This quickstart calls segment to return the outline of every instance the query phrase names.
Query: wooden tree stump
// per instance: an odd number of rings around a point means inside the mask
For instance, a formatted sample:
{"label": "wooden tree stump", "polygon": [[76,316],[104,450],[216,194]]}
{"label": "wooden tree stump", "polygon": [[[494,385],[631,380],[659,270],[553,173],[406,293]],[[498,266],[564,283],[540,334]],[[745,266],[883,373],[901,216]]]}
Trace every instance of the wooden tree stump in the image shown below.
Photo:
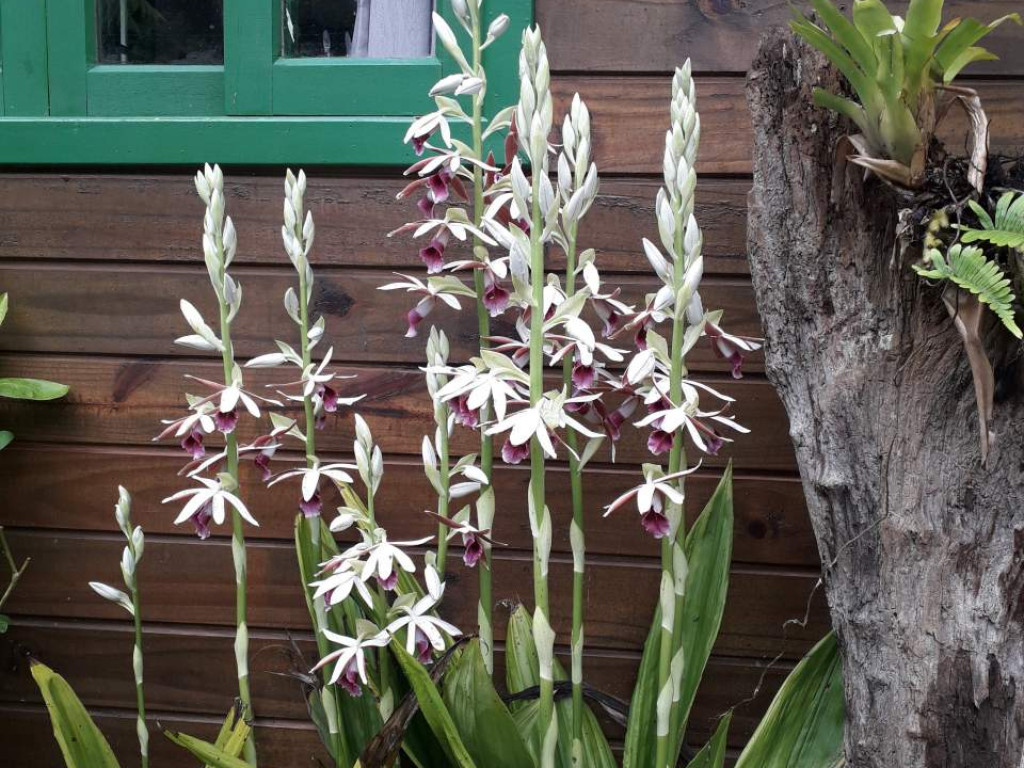
{"label": "wooden tree stump", "polygon": [[746,84],[755,133],[754,182],[750,197],[748,247],[754,285],[765,332],[767,370],[788,411],[794,445],[821,557],[831,614],[843,654],[847,711],[846,752],[852,768],[1022,768],[1024,739],[1024,403],[1019,344],[992,322],[984,337],[999,378],[992,427],[995,437],[986,467],[982,463],[972,378],[962,344],[941,301],[941,288],[926,285],[909,267],[920,253],[899,253],[895,244],[901,198],[877,180],[847,176],[837,203],[830,203],[835,143],[850,126],[812,103],[813,86],[841,89],[839,75],[786,30],[767,33]]}

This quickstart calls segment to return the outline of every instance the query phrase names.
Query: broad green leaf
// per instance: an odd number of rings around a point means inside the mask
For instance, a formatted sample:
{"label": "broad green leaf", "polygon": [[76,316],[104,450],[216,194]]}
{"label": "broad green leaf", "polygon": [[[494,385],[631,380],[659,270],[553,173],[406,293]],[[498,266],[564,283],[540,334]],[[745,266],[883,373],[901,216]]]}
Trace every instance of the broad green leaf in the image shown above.
{"label": "broad green leaf", "polygon": [[0,634],[6,633],[10,625],[10,618],[6,615],[0,613]]}
{"label": "broad green leaf", "polygon": [[467,750],[478,765],[496,768],[523,768],[532,765],[532,758],[508,710],[495,689],[483,661],[478,640],[473,638],[454,661],[444,677],[442,696]]}
{"label": "broad green leaf", "polygon": [[[717,637],[725,604],[731,558],[733,529],[732,472],[730,465],[701,515],[687,535],[685,548],[689,566],[683,609],[676,618],[676,644],[673,654],[682,646],[685,659],[678,706],[673,709],[672,732],[675,736],[677,752],[681,746],[690,710],[712,647]],[[655,734],[660,646],[661,606],[657,606],[646,642],[630,707],[623,762],[624,768],[647,768],[655,763]]]}
{"label": "broad green leaf", "polygon": [[[533,638],[531,618],[524,607],[520,605],[514,610],[509,622],[506,639],[506,684],[509,691],[515,693],[539,685],[539,663]],[[584,713],[584,761],[588,768],[615,768],[616,764],[607,741],[593,712],[588,705]],[[556,754],[556,767],[561,768],[571,768],[571,746],[572,701],[566,698],[556,704],[559,731],[558,750]],[[513,704],[512,709],[516,722],[532,755],[539,755],[540,730],[536,727],[536,712],[520,714],[523,709],[535,707],[537,700]],[[557,681],[567,680],[563,665],[555,658],[553,671]],[[532,730],[523,730],[528,725],[532,725]]]}
{"label": "broad green leaf", "polygon": [[23,400],[46,401],[63,397],[68,391],[68,386],[48,381],[25,378],[6,378],[0,380],[0,397]]}
{"label": "broad green leaf", "polygon": [[13,433],[6,431],[0,431],[0,450],[6,447],[13,441],[14,437]]}
{"label": "broad green leaf", "polygon": [[41,663],[32,661],[31,673],[43,696],[51,721],[55,738],[62,752],[67,768],[120,768],[118,763],[107,741],[95,724],[71,687],[62,677]]}
{"label": "broad green leaf", "polygon": [[723,768],[727,745],[727,736],[732,717],[731,711],[721,718],[711,739],[688,764],[687,768]]}
{"label": "broad green leaf", "polygon": [[173,742],[183,748],[202,761],[211,768],[253,768],[250,764],[238,757],[234,757],[223,750],[210,743],[180,732],[164,731],[165,736]]}
{"label": "broad green leaf", "polygon": [[681,630],[681,646],[684,652],[685,664],[681,685],[680,704],[671,726],[677,738],[677,750],[681,746],[690,711],[713,646],[717,638],[724,612],[730,574],[734,523],[732,485],[732,466],[730,462],[712,497],[687,536],[685,549],[689,566],[682,614],[676,617],[676,631]]}
{"label": "broad green leaf", "polygon": [[834,635],[830,633],[803,659],[786,679],[736,764],[736,768],[829,768],[837,763],[842,755],[844,720],[845,716],[841,661]]}
{"label": "broad green leaf", "polygon": [[393,642],[389,647],[415,694],[419,703],[420,710],[456,768],[475,768],[475,764],[461,739],[451,715],[446,707],[441,695],[427,671],[419,662],[406,652],[401,643]]}

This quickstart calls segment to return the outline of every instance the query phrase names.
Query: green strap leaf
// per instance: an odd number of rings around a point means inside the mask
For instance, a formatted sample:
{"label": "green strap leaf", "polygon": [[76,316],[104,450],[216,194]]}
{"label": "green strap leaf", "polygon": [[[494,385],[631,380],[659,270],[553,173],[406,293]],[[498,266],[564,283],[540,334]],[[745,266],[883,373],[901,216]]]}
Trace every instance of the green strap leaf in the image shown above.
{"label": "green strap leaf", "polygon": [[62,752],[67,768],[119,768],[119,764],[108,743],[69,684],[65,679],[41,663],[32,661],[31,673],[43,696],[51,721],[55,738]]}
{"label": "green strap leaf", "polygon": [[13,441],[14,437],[13,433],[6,431],[0,431],[0,450],[2,450],[6,447]]}
{"label": "green strap leaf", "polygon": [[253,768],[250,764],[243,760],[234,756],[210,743],[180,732],[164,731],[164,735],[173,742],[183,748],[202,761],[211,768]]}
{"label": "green strap leaf", "polygon": [[[681,748],[690,711],[708,659],[720,628],[728,586],[733,533],[732,469],[729,465],[716,490],[687,536],[685,548],[689,566],[683,609],[677,617],[673,655],[683,647],[684,665],[678,704],[673,709],[672,729],[677,753]],[[661,609],[657,606],[646,643],[630,707],[623,762],[624,768],[648,768],[655,763],[655,733],[659,662]]]}
{"label": "green strap leaf", "polygon": [[835,637],[830,632],[797,666],[785,681],[736,764],[736,768],[822,768],[835,765],[842,755],[845,712],[841,662]]}
{"label": "green strap leaf", "polygon": [[67,394],[68,386],[53,382],[27,378],[5,378],[0,380],[0,397],[23,400],[46,401],[60,398]]}
{"label": "green strap leaf", "polygon": [[438,690],[426,669],[417,661],[397,642],[393,642],[389,647],[419,701],[420,710],[456,768],[477,768],[461,739],[457,728]]}
{"label": "green strap leaf", "polygon": [[731,723],[732,715],[731,711],[721,718],[711,739],[688,764],[687,768],[723,768],[726,752],[728,731]]}
{"label": "green strap leaf", "polygon": [[[517,693],[539,685],[539,665],[532,630],[532,620],[525,608],[520,604],[513,612],[508,625],[506,637],[506,686],[510,693]],[[584,751],[584,764],[589,768],[615,768],[616,763],[596,716],[586,705],[584,715],[583,747]],[[539,730],[536,723],[538,700],[514,703],[511,707],[519,731],[535,760],[540,753]],[[564,699],[556,703],[559,732],[558,748],[556,752],[556,768],[572,768],[571,742],[572,700]],[[557,682],[567,680],[564,668],[556,658],[552,669]]]}
{"label": "green strap leaf", "polygon": [[5,291],[5,293],[0,294],[0,324],[1,326],[7,314],[8,308],[8,295]]}
{"label": "green strap leaf", "polygon": [[520,768],[531,765],[533,761],[511,715],[495,689],[483,661],[478,640],[473,638],[452,663],[443,683],[443,699],[469,753],[478,765],[496,768]]}

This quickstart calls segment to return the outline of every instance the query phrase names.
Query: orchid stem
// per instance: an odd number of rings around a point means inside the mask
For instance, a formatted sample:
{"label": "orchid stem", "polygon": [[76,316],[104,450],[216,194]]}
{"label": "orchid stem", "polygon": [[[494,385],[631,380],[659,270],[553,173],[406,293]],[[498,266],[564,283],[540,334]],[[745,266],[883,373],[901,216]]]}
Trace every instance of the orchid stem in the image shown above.
{"label": "orchid stem", "polygon": [[[450,518],[450,459],[448,425],[449,415],[449,408],[444,404],[439,402],[435,408],[435,419],[440,436],[439,477],[442,491],[438,494],[438,514],[446,518]],[[448,550],[448,526],[444,523],[439,521],[438,526],[437,561],[437,571],[442,582],[445,576]]]}
{"label": "orchid stem", "polygon": [[[493,674],[493,595],[491,565],[492,548],[490,542],[483,542],[483,555],[479,564],[479,588],[478,631],[482,656],[488,672]],[[482,271],[473,269],[480,350],[489,347],[490,325],[490,315],[483,298],[486,287]],[[478,160],[483,161],[483,94],[475,94],[473,98],[473,149]],[[474,182],[473,221],[475,227],[479,229],[484,213],[483,184],[483,171],[477,163],[473,165]],[[493,437],[487,434],[485,429],[481,428],[480,464],[487,481],[487,488],[492,488],[493,448]],[[473,61],[474,71],[479,72],[482,64],[481,35],[481,8],[474,8],[471,4]],[[481,408],[479,420],[481,424],[486,423],[489,417],[488,406]],[[484,247],[479,238],[474,235],[474,250]]]}
{"label": "orchid stem", "polygon": [[[248,662],[248,650],[249,640],[247,624],[247,563],[243,520],[239,512],[232,508],[232,552],[236,581],[236,628],[235,651],[240,701],[246,712],[246,717],[253,721],[255,716],[253,711],[249,681]],[[233,383],[235,363],[228,306],[225,300],[219,300],[221,341],[223,345],[222,359],[226,386]],[[237,434],[232,432],[226,435],[226,460],[228,472],[238,488],[239,466]],[[243,749],[245,760],[254,766],[258,764],[254,737],[251,733]],[[221,259],[221,283],[223,286],[226,270],[226,256],[222,243],[218,243]]]}
{"label": "orchid stem", "polygon": [[[135,680],[138,720],[137,718],[137,731],[140,745],[141,761],[141,768],[148,768],[149,763],[148,752],[148,731],[146,725],[145,702],[143,676],[143,641],[140,594],[137,583],[137,577],[133,571],[130,588],[133,612],[135,643],[133,651],[133,669]],[[136,555],[133,547],[132,554]]]}
{"label": "orchid stem", "polygon": [[[540,207],[540,176],[543,170],[539,162],[532,172],[531,281],[532,295],[529,360],[530,388],[530,404],[533,408],[542,400],[544,392],[544,301],[543,294],[545,282],[544,261],[544,250],[542,238],[543,224]],[[531,467],[530,488],[534,519],[534,586],[536,611],[546,623],[545,634],[551,635],[547,577],[548,571],[548,552],[543,540],[546,531],[550,536],[550,523],[545,502],[545,454],[539,439],[535,434],[530,441]],[[554,693],[550,659],[551,647],[544,652],[549,656],[546,669],[542,662],[540,673],[540,697],[538,726],[541,730],[542,755],[540,768],[552,768],[554,760],[554,739],[548,739],[549,735],[557,736],[557,724],[554,713]],[[541,629],[536,626],[535,615],[534,632],[538,645],[549,640],[539,637]],[[540,429],[547,428],[541,423]]]}
{"label": "orchid stem", "polygon": [[[585,565],[584,560],[585,531],[583,485],[578,456],[578,441],[575,431],[569,429],[567,437],[569,452],[569,468],[573,518],[572,524],[578,533],[573,538],[574,558],[571,651],[572,681],[572,733],[574,766],[582,757],[582,740],[584,709],[582,684]],[[567,233],[565,292],[567,300],[576,293],[577,225],[573,224]],[[569,352],[563,360],[563,385],[569,393],[572,389],[572,375],[575,359],[575,352]],[[580,552],[574,551],[578,543]]]}
{"label": "orchid stem", "polygon": [[[340,725],[340,702],[337,686],[329,683],[328,671],[325,667],[322,674],[326,694],[333,700],[333,707],[325,707],[330,736],[334,746],[336,768],[343,768],[342,756],[348,753],[347,739]],[[300,349],[304,371],[309,370],[312,360],[309,335],[309,289],[306,269],[297,270],[299,275]],[[305,583],[302,588],[308,592],[309,603],[313,606],[313,619],[315,626],[316,641],[320,658],[327,656],[331,650],[323,630],[329,628],[323,600],[315,598],[309,585]],[[305,450],[307,467],[313,467],[317,460],[315,410],[312,395],[303,397]],[[302,524],[318,565],[324,560],[321,526],[321,516],[303,517]]]}
{"label": "orchid stem", "polygon": [[[677,306],[674,312],[671,342],[671,361],[669,387],[669,397],[674,406],[682,402],[682,380],[686,373],[683,351],[685,331],[685,314]],[[673,642],[681,628],[682,598],[677,594],[675,602],[672,625],[667,629],[663,621],[659,661],[659,692],[670,683]],[[685,228],[681,213],[678,209],[675,214],[675,254],[673,278],[673,286],[677,298],[683,285],[686,266],[683,249],[683,235]],[[656,768],[665,768],[676,762],[670,753],[677,745],[669,743],[674,732],[669,726],[667,733],[658,734]],[[669,457],[668,474],[672,475],[681,472],[684,463],[683,444],[683,431],[675,430]],[[674,550],[676,538],[668,535],[662,541],[662,572],[674,580]],[[677,536],[685,541],[684,510],[680,508],[668,517],[679,520]],[[668,713],[670,727],[677,708],[674,702]],[[685,477],[680,477],[676,482],[681,493],[684,489]]]}

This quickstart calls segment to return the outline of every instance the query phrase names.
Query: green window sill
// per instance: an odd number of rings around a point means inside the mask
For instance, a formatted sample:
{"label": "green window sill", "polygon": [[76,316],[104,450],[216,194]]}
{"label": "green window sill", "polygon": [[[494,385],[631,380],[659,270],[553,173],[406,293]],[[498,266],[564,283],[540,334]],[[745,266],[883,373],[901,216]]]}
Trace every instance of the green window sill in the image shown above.
{"label": "green window sill", "polygon": [[52,117],[30,118],[8,117],[0,120],[0,165],[97,165],[196,164],[206,162],[252,165],[405,165],[416,159],[410,147],[401,144],[410,120],[406,117]]}

